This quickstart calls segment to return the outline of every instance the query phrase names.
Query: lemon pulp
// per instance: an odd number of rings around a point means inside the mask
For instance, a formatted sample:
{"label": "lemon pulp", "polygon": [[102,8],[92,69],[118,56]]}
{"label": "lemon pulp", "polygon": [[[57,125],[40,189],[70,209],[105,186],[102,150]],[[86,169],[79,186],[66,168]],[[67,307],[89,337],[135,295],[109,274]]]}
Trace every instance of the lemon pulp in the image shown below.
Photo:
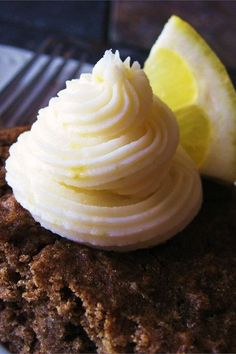
{"label": "lemon pulp", "polygon": [[176,110],[193,102],[197,94],[197,87],[194,76],[184,60],[175,52],[169,49],[163,48],[159,48],[154,55],[152,61],[148,62],[145,68],[145,73],[149,76],[151,85],[155,94],[157,94],[172,110]]}

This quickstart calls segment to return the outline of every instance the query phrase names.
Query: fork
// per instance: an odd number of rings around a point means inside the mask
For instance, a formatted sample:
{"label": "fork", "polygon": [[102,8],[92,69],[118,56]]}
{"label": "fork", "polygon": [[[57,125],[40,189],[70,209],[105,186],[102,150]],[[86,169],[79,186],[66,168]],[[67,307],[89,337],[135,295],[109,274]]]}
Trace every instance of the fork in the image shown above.
{"label": "fork", "polygon": [[80,73],[87,54],[84,50],[79,56],[79,61],[70,60],[79,53],[79,49],[75,42],[68,40],[59,40],[51,36],[45,40],[39,48],[7,85],[5,87],[0,94],[0,125],[4,127],[10,127],[18,125],[23,125],[30,124],[35,120],[39,108],[47,104],[49,98],[56,94],[60,90],[64,87],[66,79],[70,80],[77,77]]}

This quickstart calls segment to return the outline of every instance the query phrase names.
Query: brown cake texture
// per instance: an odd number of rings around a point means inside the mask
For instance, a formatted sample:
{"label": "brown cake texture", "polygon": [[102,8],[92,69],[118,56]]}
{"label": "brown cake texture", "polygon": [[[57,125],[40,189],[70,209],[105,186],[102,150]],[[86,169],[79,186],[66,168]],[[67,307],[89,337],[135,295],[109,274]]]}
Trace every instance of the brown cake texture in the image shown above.
{"label": "brown cake texture", "polygon": [[93,249],[62,238],[44,229],[32,219],[29,213],[18,204],[5,181],[4,162],[8,155],[9,145],[15,141],[18,135],[24,128],[0,130],[0,263],[0,341],[11,353],[143,353],[236,352],[236,243],[235,239],[236,223],[236,212],[233,188],[204,180],[204,203],[201,211],[194,221],[181,233],[164,244],[153,248],[126,253],[117,253]]}

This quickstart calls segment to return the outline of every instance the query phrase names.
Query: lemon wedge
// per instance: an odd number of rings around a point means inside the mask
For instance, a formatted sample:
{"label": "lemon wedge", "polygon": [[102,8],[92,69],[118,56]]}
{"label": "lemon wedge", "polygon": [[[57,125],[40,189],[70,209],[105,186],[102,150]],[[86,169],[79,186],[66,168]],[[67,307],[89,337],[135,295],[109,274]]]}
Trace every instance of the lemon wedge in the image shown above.
{"label": "lemon wedge", "polygon": [[153,46],[144,66],[145,71],[149,79],[154,93],[162,99],[175,113],[179,124],[181,144],[196,163],[201,173],[210,176],[231,182],[236,179],[236,94],[225,67],[201,36],[186,22],[176,16],[172,16],[167,23],[159,37]]}

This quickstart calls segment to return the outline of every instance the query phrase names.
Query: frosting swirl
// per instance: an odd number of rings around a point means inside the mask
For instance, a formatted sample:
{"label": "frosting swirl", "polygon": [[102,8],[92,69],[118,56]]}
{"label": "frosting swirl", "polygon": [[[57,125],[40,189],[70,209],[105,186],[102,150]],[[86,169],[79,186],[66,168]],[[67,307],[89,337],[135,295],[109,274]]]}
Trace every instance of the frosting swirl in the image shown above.
{"label": "frosting swirl", "polygon": [[106,51],[104,57],[94,66],[92,74],[82,74],[79,80],[68,81],[65,90],[59,92],[57,97],[51,99],[47,107],[39,111],[38,119],[33,125],[30,132],[23,133],[10,150],[10,156],[6,162],[7,180],[13,191],[17,201],[30,211],[32,215],[42,226],[67,238],[99,247],[111,249],[133,249],[150,246],[164,241],[183,229],[193,218],[199,210],[202,198],[200,177],[193,163],[178,145],[179,139],[177,125],[173,113],[153,94],[147,78],[136,61],[131,67],[129,58],[122,62],[117,52]]}

